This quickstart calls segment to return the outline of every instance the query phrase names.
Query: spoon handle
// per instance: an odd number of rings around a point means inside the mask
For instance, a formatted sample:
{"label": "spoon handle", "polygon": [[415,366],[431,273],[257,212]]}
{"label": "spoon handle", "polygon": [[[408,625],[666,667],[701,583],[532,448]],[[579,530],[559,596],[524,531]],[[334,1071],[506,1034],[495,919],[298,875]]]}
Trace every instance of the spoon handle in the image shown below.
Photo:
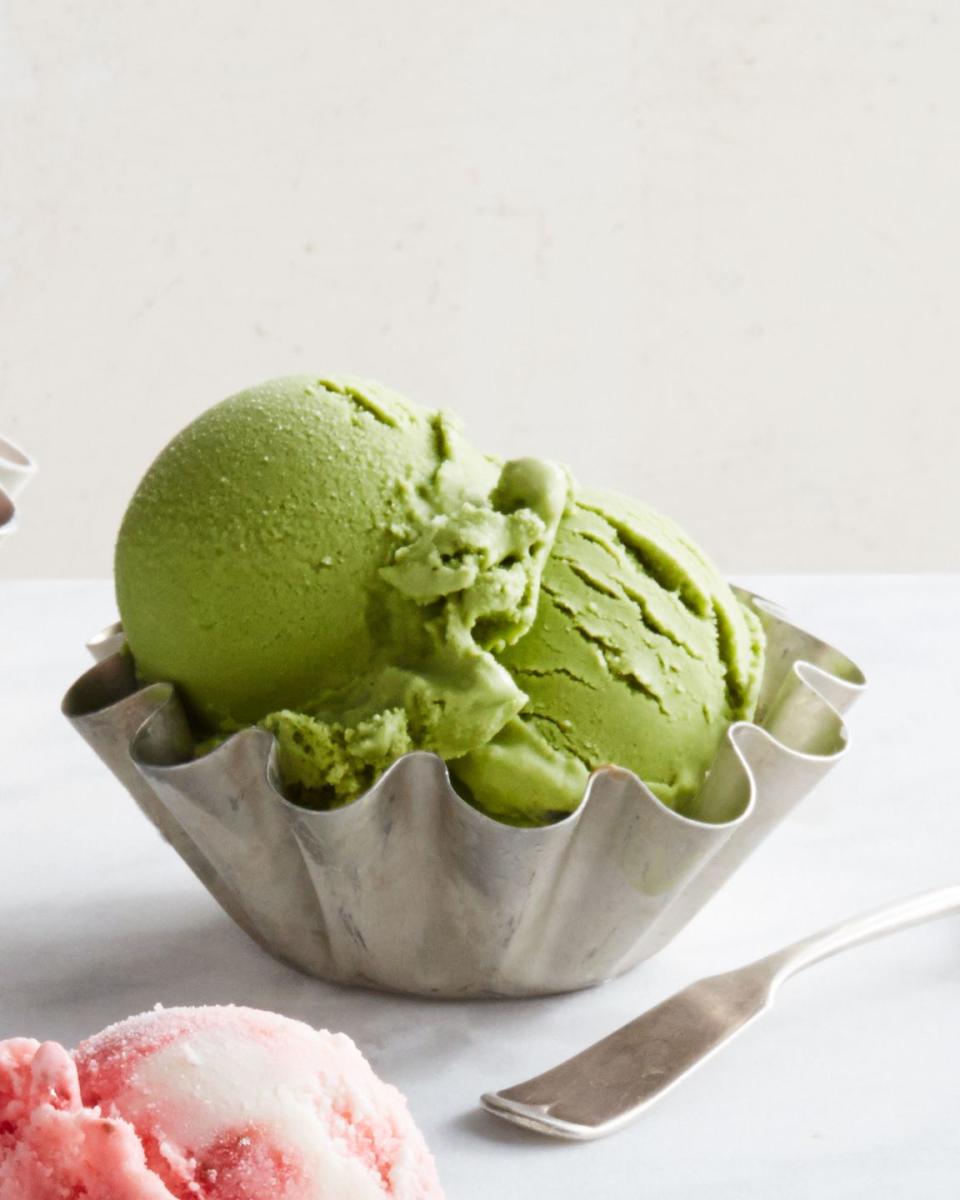
{"label": "spoon handle", "polygon": [[960,912],[960,884],[923,893],[837,923],[776,952],[763,961],[769,968],[775,986],[801,970],[835,954],[863,943],[927,921]]}

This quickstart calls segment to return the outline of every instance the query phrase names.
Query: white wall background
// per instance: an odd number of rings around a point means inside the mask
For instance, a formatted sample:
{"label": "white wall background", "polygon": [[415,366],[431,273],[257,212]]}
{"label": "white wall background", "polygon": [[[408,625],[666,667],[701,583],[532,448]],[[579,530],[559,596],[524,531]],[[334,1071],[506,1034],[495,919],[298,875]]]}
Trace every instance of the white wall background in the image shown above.
{"label": "white wall background", "polygon": [[960,395],[960,4],[914,0],[602,0],[445,1],[441,0],[140,0],[0,0],[0,428],[35,453],[42,472],[23,499],[21,530],[0,555],[2,575],[105,575],[117,522],[140,474],[168,437],[209,403],[263,377],[290,372],[347,370],[383,378],[423,402],[458,409],[477,442],[505,454],[533,452],[567,461],[581,478],[639,494],[682,521],[729,571],[960,568]]}

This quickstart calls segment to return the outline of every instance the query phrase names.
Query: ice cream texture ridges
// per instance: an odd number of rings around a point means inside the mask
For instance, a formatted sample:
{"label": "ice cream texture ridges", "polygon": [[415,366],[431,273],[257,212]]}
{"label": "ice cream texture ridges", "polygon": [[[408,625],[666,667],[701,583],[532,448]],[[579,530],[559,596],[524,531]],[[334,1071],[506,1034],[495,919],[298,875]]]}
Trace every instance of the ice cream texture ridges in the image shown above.
{"label": "ice cream texture ridges", "polygon": [[743,607],[709,561],[673,522],[638,502],[607,492],[577,490],[563,519],[544,572],[537,618],[529,633],[498,656],[528,697],[525,707],[490,741],[451,765],[456,779],[490,812],[522,824],[529,811],[526,796],[557,797],[553,812],[569,811],[583,795],[589,772],[605,763],[631,768],[669,806],[680,809],[694,797],[729,723],[753,714],[763,654],[762,630],[755,615]]}
{"label": "ice cream texture ridges", "polygon": [[95,1200],[265,1200],[325,1200],[332,1195],[347,1200],[443,1200],[434,1163],[400,1093],[379,1079],[350,1040],[271,1013],[232,1007],[156,1010],[114,1025],[69,1053],[57,1043],[18,1039],[0,1041],[0,1200],[60,1200],[83,1196]]}
{"label": "ice cream texture ridges", "polygon": [[488,814],[519,824],[537,824],[573,810],[591,770],[609,761],[634,770],[666,802],[680,808],[696,791],[729,722],[753,713],[762,662],[762,637],[756,616],[740,604],[709,561],[672,522],[635,501],[577,488],[562,468],[533,458],[502,462],[474,451],[446,414],[428,412],[381,386],[346,378],[295,377],[261,385],[213,407],[174,439],[148,471],[125,515],[116,550],[117,597],[127,639],[142,678],[176,683],[200,733],[217,737],[257,722],[275,734],[283,782],[301,802],[330,806],[354,800],[396,759],[412,749],[431,750],[446,760],[461,792]]}

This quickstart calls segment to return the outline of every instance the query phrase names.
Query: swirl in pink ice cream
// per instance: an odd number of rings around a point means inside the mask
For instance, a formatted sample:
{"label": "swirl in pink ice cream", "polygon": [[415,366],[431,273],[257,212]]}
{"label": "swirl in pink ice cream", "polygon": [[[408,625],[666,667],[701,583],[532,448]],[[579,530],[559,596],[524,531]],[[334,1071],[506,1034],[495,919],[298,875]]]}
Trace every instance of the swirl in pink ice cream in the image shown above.
{"label": "swirl in pink ice cream", "polygon": [[160,1009],[114,1025],[69,1052],[56,1043],[17,1039],[0,1042],[0,1200],[298,1200],[443,1200],[434,1163],[399,1091],[380,1081],[350,1039],[272,1014],[242,1007]]}

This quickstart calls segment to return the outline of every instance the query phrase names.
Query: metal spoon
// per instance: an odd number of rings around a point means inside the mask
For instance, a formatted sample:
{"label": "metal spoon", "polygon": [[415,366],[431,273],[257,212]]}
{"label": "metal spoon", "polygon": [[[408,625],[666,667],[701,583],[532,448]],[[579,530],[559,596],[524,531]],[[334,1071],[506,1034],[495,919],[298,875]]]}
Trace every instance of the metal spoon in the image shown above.
{"label": "metal spoon", "polygon": [[525,1082],[481,1097],[482,1106],[497,1116],[540,1133],[575,1140],[592,1140],[618,1131],[734,1037],[771,1005],[781,983],[798,971],[850,947],[928,920],[960,912],[960,886],[951,886],[910,898],[830,927],[744,967],[694,983],[594,1045],[547,1072]]}

